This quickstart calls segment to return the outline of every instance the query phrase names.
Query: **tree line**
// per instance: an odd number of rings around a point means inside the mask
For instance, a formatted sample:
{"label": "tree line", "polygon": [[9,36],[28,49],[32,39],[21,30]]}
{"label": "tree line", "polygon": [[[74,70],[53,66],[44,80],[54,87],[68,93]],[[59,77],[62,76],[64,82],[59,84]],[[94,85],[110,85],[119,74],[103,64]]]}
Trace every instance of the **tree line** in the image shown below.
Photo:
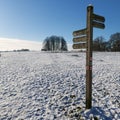
{"label": "tree line", "polygon": [[120,51],[120,33],[117,32],[117,33],[111,35],[109,40],[107,42],[103,36],[100,36],[94,39],[93,42],[93,51]]}

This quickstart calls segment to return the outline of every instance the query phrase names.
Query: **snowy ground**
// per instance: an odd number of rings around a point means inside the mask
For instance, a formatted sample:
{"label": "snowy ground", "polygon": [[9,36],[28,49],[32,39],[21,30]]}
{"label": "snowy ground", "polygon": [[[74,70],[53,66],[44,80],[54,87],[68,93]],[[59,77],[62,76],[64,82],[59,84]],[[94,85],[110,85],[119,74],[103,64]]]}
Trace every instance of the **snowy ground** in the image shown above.
{"label": "snowy ground", "polygon": [[91,110],[85,110],[85,62],[85,57],[86,59],[85,53],[55,53],[33,52],[2,52],[0,59],[0,120],[89,120],[93,117],[98,118],[101,120],[120,120],[120,53],[110,53],[105,52],[101,53],[97,52],[93,54],[93,98],[92,100],[93,106]]}

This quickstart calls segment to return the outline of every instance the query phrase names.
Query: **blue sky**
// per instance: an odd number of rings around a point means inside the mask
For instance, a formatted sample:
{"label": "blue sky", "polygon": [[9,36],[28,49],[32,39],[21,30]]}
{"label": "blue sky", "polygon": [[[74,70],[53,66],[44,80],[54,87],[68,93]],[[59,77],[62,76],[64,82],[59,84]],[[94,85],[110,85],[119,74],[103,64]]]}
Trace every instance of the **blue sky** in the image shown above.
{"label": "blue sky", "polygon": [[119,14],[120,8],[120,0],[0,0],[0,38],[20,39],[23,40],[37,41],[41,42],[48,36],[55,35],[59,36],[63,36],[67,42],[68,43],[72,43],[73,35],[72,37],[72,32],[76,30],[85,28],[86,26],[86,7],[91,3],[94,7],[94,13],[100,15],[104,16],[106,20],[105,23],[106,28],[104,30],[100,29],[94,29],[94,38],[98,37],[99,36],[103,36],[107,41],[112,33],[120,32],[120,24],[119,26],[120,18],[120,12]]}

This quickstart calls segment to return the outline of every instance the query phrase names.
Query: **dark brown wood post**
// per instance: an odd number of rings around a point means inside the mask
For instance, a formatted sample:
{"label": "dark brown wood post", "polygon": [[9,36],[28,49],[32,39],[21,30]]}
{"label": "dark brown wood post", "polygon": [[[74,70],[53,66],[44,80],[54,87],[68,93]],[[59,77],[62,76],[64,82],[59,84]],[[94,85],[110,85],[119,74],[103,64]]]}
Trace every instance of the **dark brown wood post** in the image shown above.
{"label": "dark brown wood post", "polygon": [[93,5],[92,7],[91,5],[87,7],[87,43],[86,58],[86,109],[90,109],[92,106],[92,48],[93,34],[92,18],[93,10]]}

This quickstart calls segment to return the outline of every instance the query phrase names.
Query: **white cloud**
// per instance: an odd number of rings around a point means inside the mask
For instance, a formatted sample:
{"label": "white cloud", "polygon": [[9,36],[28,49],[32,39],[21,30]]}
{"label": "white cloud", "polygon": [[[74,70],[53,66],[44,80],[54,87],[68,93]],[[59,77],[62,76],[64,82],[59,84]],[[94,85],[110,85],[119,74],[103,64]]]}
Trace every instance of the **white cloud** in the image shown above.
{"label": "white cloud", "polygon": [[73,50],[72,45],[73,44],[69,44],[68,45],[67,44],[68,48],[69,51]]}
{"label": "white cloud", "polygon": [[4,38],[0,38],[0,51],[5,51],[9,50],[7,51],[13,50],[24,49],[37,50],[41,50],[42,46],[42,42],[31,41],[25,40],[14,39]]}
{"label": "white cloud", "polygon": [[[4,38],[0,38],[0,51],[8,51],[17,50],[24,49],[37,50],[41,50],[42,46],[42,42],[33,41],[25,40],[16,39]],[[69,51],[72,50],[72,44],[68,44],[68,49]]]}

